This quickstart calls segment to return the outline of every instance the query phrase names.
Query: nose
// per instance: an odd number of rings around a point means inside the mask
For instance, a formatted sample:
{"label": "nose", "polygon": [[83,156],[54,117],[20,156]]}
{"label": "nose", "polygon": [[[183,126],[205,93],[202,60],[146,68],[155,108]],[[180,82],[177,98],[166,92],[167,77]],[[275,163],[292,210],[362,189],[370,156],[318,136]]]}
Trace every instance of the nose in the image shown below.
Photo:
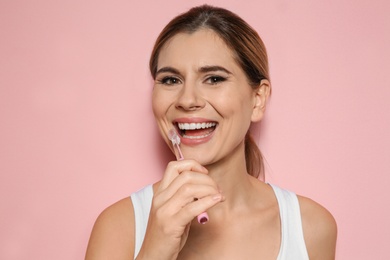
{"label": "nose", "polygon": [[204,107],[206,103],[200,92],[200,91],[195,84],[190,83],[186,82],[183,86],[178,95],[177,99],[176,104],[175,103],[176,108],[189,111],[193,111],[198,110]]}

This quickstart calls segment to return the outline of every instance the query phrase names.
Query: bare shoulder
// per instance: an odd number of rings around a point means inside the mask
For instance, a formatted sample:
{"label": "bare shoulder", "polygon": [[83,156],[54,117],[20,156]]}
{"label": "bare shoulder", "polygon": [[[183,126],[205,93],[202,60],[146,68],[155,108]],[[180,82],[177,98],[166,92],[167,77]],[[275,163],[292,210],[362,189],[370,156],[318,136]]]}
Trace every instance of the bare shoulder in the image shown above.
{"label": "bare shoulder", "polygon": [[119,201],[105,209],[98,217],[94,225],[89,242],[85,260],[114,259],[132,259],[134,254],[134,212],[131,199],[128,197]]}
{"label": "bare shoulder", "polygon": [[335,220],[331,213],[326,209],[322,206],[316,202],[308,198],[302,196],[298,196],[299,201],[301,210],[302,222],[305,240],[306,245],[309,253],[310,259],[322,259],[326,260],[331,259],[335,259],[335,251],[337,235],[337,225]]}

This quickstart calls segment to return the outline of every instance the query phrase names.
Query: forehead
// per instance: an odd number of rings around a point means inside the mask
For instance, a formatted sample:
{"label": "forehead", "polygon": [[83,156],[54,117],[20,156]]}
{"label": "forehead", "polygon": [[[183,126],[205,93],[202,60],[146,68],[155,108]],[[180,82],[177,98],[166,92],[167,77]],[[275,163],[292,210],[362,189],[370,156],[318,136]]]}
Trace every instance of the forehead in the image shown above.
{"label": "forehead", "polygon": [[160,52],[158,60],[158,67],[160,68],[166,66],[172,66],[172,64],[178,64],[178,65],[191,62],[201,66],[214,64],[225,65],[233,62],[237,67],[237,64],[234,58],[234,53],[221,38],[220,36],[210,29],[202,29],[192,33],[180,33],[172,37],[163,47]]}

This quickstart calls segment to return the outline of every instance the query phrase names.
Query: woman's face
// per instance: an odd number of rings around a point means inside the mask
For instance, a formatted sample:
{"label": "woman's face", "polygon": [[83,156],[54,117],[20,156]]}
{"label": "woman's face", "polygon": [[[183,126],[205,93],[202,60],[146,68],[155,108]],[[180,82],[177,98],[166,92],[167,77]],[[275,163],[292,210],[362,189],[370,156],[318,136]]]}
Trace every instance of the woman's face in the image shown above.
{"label": "woman's face", "polygon": [[191,34],[183,33],[178,34],[165,44],[159,55],[156,78],[153,91],[152,104],[155,117],[161,133],[166,142],[172,147],[167,137],[170,129],[175,128],[180,135],[182,151],[185,159],[194,159],[206,166],[216,162],[236,151],[238,147],[244,148],[244,139],[251,122],[261,120],[265,99],[262,94],[263,86],[255,90],[249,85],[246,76],[235,60],[232,52],[213,30],[202,29]]}

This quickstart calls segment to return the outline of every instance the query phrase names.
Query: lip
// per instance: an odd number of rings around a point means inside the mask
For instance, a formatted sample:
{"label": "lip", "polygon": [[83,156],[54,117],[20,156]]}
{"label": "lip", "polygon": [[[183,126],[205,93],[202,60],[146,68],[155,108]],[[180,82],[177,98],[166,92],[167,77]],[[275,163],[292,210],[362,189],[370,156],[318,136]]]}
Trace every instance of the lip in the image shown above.
{"label": "lip", "polygon": [[[211,140],[214,134],[215,130],[218,126],[218,122],[214,120],[205,118],[197,117],[189,117],[191,118],[185,117],[187,118],[176,118],[173,122],[173,124],[178,132],[182,144],[192,146],[202,144],[207,142]],[[206,136],[202,138],[198,138],[194,139],[186,138],[181,135],[181,131],[178,127],[178,123],[216,123],[216,127],[215,128],[211,133]]]}

